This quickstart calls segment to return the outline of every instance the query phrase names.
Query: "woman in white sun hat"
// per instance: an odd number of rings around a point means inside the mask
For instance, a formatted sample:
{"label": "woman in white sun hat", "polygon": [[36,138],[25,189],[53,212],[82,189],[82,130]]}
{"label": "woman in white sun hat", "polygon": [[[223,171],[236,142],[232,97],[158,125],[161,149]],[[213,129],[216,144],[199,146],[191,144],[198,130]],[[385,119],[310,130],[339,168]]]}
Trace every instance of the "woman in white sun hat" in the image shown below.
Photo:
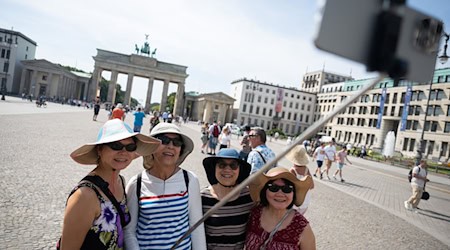
{"label": "woman in white sun hat", "polygon": [[[177,125],[170,123],[159,123],[152,130],[150,135],[162,141],[158,149],[150,155],[144,157],[144,168],[143,172],[131,178],[126,188],[131,219],[130,223],[125,229],[125,242],[127,249],[170,249],[185,232],[202,217],[202,207],[199,182],[196,176],[192,172],[179,168],[183,161],[193,150],[194,146],[193,141],[187,136],[182,133]],[[180,242],[177,249],[190,249],[201,250],[206,249],[205,232],[202,223],[190,236]]]}
{"label": "woman in white sun hat", "polygon": [[[290,172],[294,174],[299,180],[306,176],[310,176],[312,177],[308,168],[309,159],[306,148],[302,145],[298,145],[285,155],[286,159],[290,161],[294,165],[290,168]],[[311,191],[314,187],[314,183],[315,182],[311,181],[311,185],[309,189],[306,194],[305,199],[301,206],[297,208],[300,213],[303,214],[305,213],[310,203],[311,199]]]}
{"label": "woman in white sun hat", "polygon": [[71,157],[80,164],[95,165],[94,169],[84,178],[78,184],[71,192],[67,201],[61,238],[57,248],[66,249],[124,249],[123,228],[129,221],[129,215],[126,201],[124,177],[120,176],[120,171],[125,169],[136,157],[149,155],[156,150],[161,141],[154,138],[133,132],[130,126],[117,118],[106,122],[100,130],[96,142],[83,145],[71,153]]}

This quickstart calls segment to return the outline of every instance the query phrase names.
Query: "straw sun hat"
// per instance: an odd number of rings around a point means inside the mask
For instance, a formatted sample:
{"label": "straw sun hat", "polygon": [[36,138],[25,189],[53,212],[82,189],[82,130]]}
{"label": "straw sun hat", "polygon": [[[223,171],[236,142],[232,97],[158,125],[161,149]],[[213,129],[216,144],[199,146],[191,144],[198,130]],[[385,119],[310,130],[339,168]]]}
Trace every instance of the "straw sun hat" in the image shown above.
{"label": "straw sun hat", "polygon": [[298,166],[307,166],[307,165],[309,162],[309,157],[305,148],[303,145],[297,145],[290,151],[285,156],[289,161]]}
{"label": "straw sun hat", "polygon": [[[152,129],[150,135],[154,137],[160,134],[176,134],[180,135],[183,142],[182,150],[178,160],[177,160],[176,164],[178,167],[193,150],[194,148],[194,144],[192,140],[187,136],[183,134],[177,125],[170,123],[159,123]],[[147,155],[149,156],[144,157],[144,168],[149,169],[153,163],[153,156],[151,155]]]}
{"label": "straw sun hat", "polygon": [[249,185],[250,193],[252,200],[256,202],[260,202],[260,195],[261,191],[269,181],[273,181],[279,179],[284,179],[289,181],[294,184],[295,192],[295,197],[294,204],[299,207],[303,202],[305,198],[307,192],[312,184],[312,180],[310,176],[306,176],[301,179],[299,179],[291,173],[290,174],[289,170],[283,167],[276,167],[269,170],[266,174],[262,174],[256,177],[256,179]]}
{"label": "straw sun hat", "polygon": [[98,160],[97,145],[118,141],[132,137],[135,137],[137,146],[136,153],[142,156],[151,155],[157,148],[161,142],[154,138],[141,134],[133,132],[130,126],[119,119],[113,119],[106,122],[101,128],[98,134],[96,142],[86,144],[73,151],[70,155],[72,159],[81,164],[97,164]]}

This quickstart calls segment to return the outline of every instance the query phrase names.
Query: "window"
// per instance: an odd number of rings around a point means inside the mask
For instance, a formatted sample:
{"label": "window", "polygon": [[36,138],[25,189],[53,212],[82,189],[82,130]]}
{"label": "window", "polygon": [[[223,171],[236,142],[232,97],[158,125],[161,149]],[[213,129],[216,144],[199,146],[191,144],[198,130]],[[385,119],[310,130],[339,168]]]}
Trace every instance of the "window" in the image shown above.
{"label": "window", "polygon": [[309,115],[306,115],[305,118],[305,122],[308,123],[309,121]]}
{"label": "window", "polygon": [[258,102],[260,103],[261,102],[261,98],[263,97],[259,96],[258,97]]}
{"label": "window", "polygon": [[392,103],[395,104],[397,103],[397,93],[394,93],[393,96]]}
{"label": "window", "polygon": [[288,112],[288,114],[287,119],[290,120],[291,118],[291,112]]}
{"label": "window", "polygon": [[259,113],[259,107],[256,107],[256,115],[260,114]]}
{"label": "window", "polygon": [[449,133],[450,131],[450,122],[445,122],[444,128],[444,132],[447,133]]}
{"label": "window", "polygon": [[243,104],[243,112],[246,112],[246,106],[247,108],[246,104]]}
{"label": "window", "polygon": [[3,49],[1,51],[1,58],[5,58],[6,51],[7,50]]}
{"label": "window", "polygon": [[273,110],[271,108],[269,111],[269,117],[273,116],[272,115]]}
{"label": "window", "polygon": [[265,97],[264,102],[266,105],[268,103],[268,99],[269,98]]}
{"label": "window", "polygon": [[418,126],[418,121],[413,121],[412,128],[413,130],[417,130]]}
{"label": "window", "polygon": [[436,132],[437,131],[438,123],[439,122],[433,121],[431,124],[431,130],[432,132]]}
{"label": "window", "polygon": [[42,78],[42,80],[46,81],[47,79],[47,75],[43,75]]}
{"label": "window", "polygon": [[4,65],[3,72],[8,72],[9,70],[9,62],[5,62]]}
{"label": "window", "polygon": [[262,115],[265,116],[266,114],[266,108],[263,108]]}
{"label": "window", "polygon": [[409,150],[411,152],[415,150],[415,139],[411,139],[410,141]]}
{"label": "window", "polygon": [[274,98],[271,99],[271,103],[273,106],[274,102]]}
{"label": "window", "polygon": [[286,103],[288,102],[284,101],[283,103],[283,107],[286,107]]}
{"label": "window", "polygon": [[[295,105],[295,109],[298,109],[299,105],[297,102]],[[450,108],[450,105],[449,106]]]}
{"label": "window", "polygon": [[253,113],[253,105],[250,105],[249,113]]}
{"label": "window", "polygon": [[10,57],[10,50],[7,50],[6,55],[6,59],[9,59]]}
{"label": "window", "polygon": [[407,149],[409,138],[404,138],[403,146],[402,150],[404,151],[408,150]]}

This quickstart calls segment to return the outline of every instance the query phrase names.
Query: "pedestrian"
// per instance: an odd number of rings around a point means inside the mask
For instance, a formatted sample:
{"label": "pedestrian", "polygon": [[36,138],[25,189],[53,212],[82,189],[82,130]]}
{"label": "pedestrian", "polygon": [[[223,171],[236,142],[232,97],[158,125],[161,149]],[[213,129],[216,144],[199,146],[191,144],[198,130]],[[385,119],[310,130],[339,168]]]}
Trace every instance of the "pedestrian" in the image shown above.
{"label": "pedestrian", "polygon": [[244,133],[241,141],[240,144],[242,147],[241,151],[240,152],[240,159],[247,161],[248,155],[250,153],[251,149],[249,137],[249,134],[251,130],[250,125],[249,127],[248,125],[244,127]]}
{"label": "pedestrian", "polygon": [[205,149],[208,150],[207,147],[209,135],[209,125],[206,121],[201,127],[201,139],[202,143],[201,152],[203,154],[205,153]]}
{"label": "pedestrian", "polygon": [[[246,227],[251,209],[254,205],[249,192],[248,187],[244,187],[237,195],[233,197],[213,214],[204,221],[205,226],[206,240],[208,249],[243,249],[246,235]],[[203,164],[208,181],[210,185],[201,191],[203,212],[206,213],[221,200],[227,195],[238,185],[249,176],[251,167],[248,163],[240,159],[238,151],[234,149],[227,148],[219,150],[217,156],[211,156],[204,159]]]}
{"label": "pedestrian", "polygon": [[136,112],[133,114],[135,118],[134,121],[134,132],[138,132],[140,133],[143,123],[143,119],[145,118],[145,113],[143,112],[142,111],[141,107],[138,107]]}
{"label": "pedestrian", "polygon": [[98,96],[95,100],[94,105],[94,110],[93,121],[96,121],[97,119],[98,113],[99,115],[100,105],[100,99]]}
{"label": "pedestrian", "polygon": [[427,175],[427,165],[426,160],[422,159],[419,164],[419,165],[414,167],[412,171],[412,177],[411,181],[412,195],[408,200],[404,202],[405,208],[411,211],[415,211],[418,209],[418,205],[420,202],[423,193],[425,188],[426,182],[428,182]]}
{"label": "pedestrian", "polygon": [[166,111],[164,111],[162,115],[163,121],[163,122],[167,122],[168,120],[168,112]]}
{"label": "pedestrian", "polygon": [[324,149],[326,156],[326,167],[324,171],[323,169],[321,173],[322,175],[325,171],[327,175],[327,179],[330,180],[329,173],[330,167],[331,169],[332,164],[336,159],[336,151],[335,142],[333,138],[329,143]]}
{"label": "pedestrian", "polygon": [[123,121],[125,118],[125,113],[123,109],[123,105],[120,103],[119,102],[113,110],[112,111],[110,120],[111,119],[119,119]]}
{"label": "pedestrian", "polygon": [[210,124],[209,131],[209,141],[208,150],[209,150],[208,154],[213,155],[215,155],[216,148],[218,143],[218,138],[221,132],[221,128],[220,127],[216,121],[215,120],[211,126]]}
{"label": "pedestrian", "polygon": [[364,144],[361,149],[360,156],[362,158],[364,158],[367,154],[366,155],[367,150],[366,152],[366,147]]}
{"label": "pedestrian", "polygon": [[292,209],[293,205],[299,206],[303,203],[306,193],[311,185],[312,177],[307,177],[301,180],[298,179],[286,169],[282,167],[276,167],[263,174],[253,182],[249,186],[252,199],[260,204],[252,209],[247,228],[247,235],[245,245],[245,249],[249,250],[270,249],[315,249],[315,237],[311,227],[307,219],[300,213],[296,210]]}
{"label": "pedestrian", "polygon": [[342,176],[342,171],[345,164],[345,161],[346,159],[349,164],[352,164],[349,160],[347,156],[347,148],[343,147],[337,154],[337,159],[338,163],[337,165],[337,169],[333,175],[333,177],[336,181],[336,176],[339,172],[340,180],[341,182],[345,182],[345,181]]}
{"label": "pedestrian", "polygon": [[[266,134],[264,130],[259,128],[255,128],[257,129],[252,129],[249,135],[250,145],[252,149],[247,158],[247,162],[251,164],[252,168],[251,173],[255,173],[256,172],[263,167],[266,163],[270,161],[276,157],[274,152],[266,145]],[[270,167],[276,167],[276,163]]]}
{"label": "pedestrian", "polygon": [[157,148],[160,142],[154,138],[133,132],[129,126],[118,119],[106,121],[100,130],[96,142],[87,144],[78,148],[69,155],[77,163],[96,166],[85,178],[84,177],[71,192],[67,201],[61,238],[57,245],[57,249],[124,249],[123,232],[123,227],[130,222],[125,192],[125,181],[119,172],[127,167],[133,159],[140,155],[144,156],[152,154]]}
{"label": "pedestrian", "polygon": [[[290,161],[294,165],[290,168],[290,172],[296,176],[300,181],[304,176],[309,176],[312,178],[309,170],[307,166],[309,162],[309,158],[307,154],[307,151],[305,147],[301,145],[297,145],[290,151],[286,155],[286,159]],[[314,181],[311,181],[311,185],[306,194],[304,201],[301,206],[296,209],[303,215],[308,208],[311,200],[311,191],[314,187]]]}
{"label": "pedestrian", "polygon": [[230,148],[231,146],[231,132],[229,128],[230,127],[224,127],[221,134],[220,134],[218,139],[220,146],[219,145],[219,150],[223,148]]}
{"label": "pedestrian", "polygon": [[159,117],[159,115],[158,111],[154,111],[151,118],[150,119],[150,134],[152,130],[157,124],[161,123],[160,122]]}
{"label": "pedestrian", "polygon": [[[154,153],[144,158],[144,170],[139,174],[131,178],[126,188],[131,221],[125,229],[125,243],[128,249],[170,249],[185,232],[202,217],[202,212],[200,190],[198,178],[190,171],[185,170],[179,167],[185,159],[192,151],[194,147],[193,141],[181,132],[177,125],[169,123],[160,123],[153,128],[150,135],[160,140],[162,143]],[[202,223],[191,235],[183,240],[179,245],[179,249],[206,249],[206,244],[204,228]]]}
{"label": "pedestrian", "polygon": [[320,146],[316,148],[313,154],[313,158],[316,160],[317,166],[317,167],[313,175],[315,177],[317,177],[317,173],[321,174],[320,175],[320,179],[324,178],[323,177],[323,175],[321,169],[322,166],[326,156],[324,148],[325,148],[325,143],[321,142],[320,141]]}

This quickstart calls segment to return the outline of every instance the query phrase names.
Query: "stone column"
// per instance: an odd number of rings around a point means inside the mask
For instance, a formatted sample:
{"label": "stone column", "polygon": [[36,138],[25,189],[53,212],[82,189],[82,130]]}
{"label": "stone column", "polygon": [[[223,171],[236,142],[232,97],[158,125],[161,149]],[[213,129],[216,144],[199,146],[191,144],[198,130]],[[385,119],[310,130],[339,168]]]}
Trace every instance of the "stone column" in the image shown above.
{"label": "stone column", "polygon": [[61,74],[60,73],[58,83],[57,94],[59,98],[62,98],[63,96],[63,75]]}
{"label": "stone column", "polygon": [[154,82],[154,78],[150,77],[148,83],[147,95],[145,105],[145,112],[150,112],[151,99],[152,95],[153,86]]}
{"label": "stone column", "polygon": [[212,116],[213,112],[213,103],[209,100],[205,99],[205,109],[203,111],[203,118],[202,120],[209,123],[212,123],[214,119]]}
{"label": "stone column", "polygon": [[167,80],[164,80],[164,82],[162,94],[161,98],[160,111],[161,113],[165,111],[166,111],[167,101],[168,94],[169,82],[171,81]]}
{"label": "stone column", "polygon": [[22,93],[26,93],[25,89],[27,89],[29,93],[29,89],[25,87],[26,74],[27,70],[25,67],[24,69],[22,69],[20,85],[19,90],[19,94],[21,95]]}
{"label": "stone column", "polygon": [[133,80],[134,74],[132,73],[128,73],[128,77],[126,90],[124,102],[124,105],[128,105],[131,106],[131,95]]}
{"label": "stone column", "polygon": [[111,105],[115,104],[116,91],[116,87],[118,75],[118,72],[116,71],[112,71],[111,73],[111,77],[110,82],[108,88],[107,102],[111,102]]}
{"label": "stone column", "polygon": [[90,102],[90,99],[89,101],[87,94],[88,96],[89,81],[89,80],[86,82],[84,82],[84,87],[83,100],[88,101],[86,102]]}
{"label": "stone column", "polygon": [[30,92],[33,98],[36,98],[37,96],[37,85],[36,87],[37,83],[37,70],[32,70],[31,85],[31,90]]}
{"label": "stone column", "polygon": [[55,93],[53,82],[53,73],[49,73],[47,80],[47,89],[46,94],[47,98],[54,98],[52,97],[56,94]]}
{"label": "stone column", "polygon": [[89,90],[88,97],[88,101],[90,101],[95,100],[95,99],[97,96],[99,81],[101,80],[101,76],[102,70],[98,66],[94,66],[94,71],[92,75],[92,79],[91,86]]}
{"label": "stone column", "polygon": [[184,96],[185,84],[183,83],[178,83],[177,93],[176,94],[174,106],[174,116],[183,116],[184,105]]}

